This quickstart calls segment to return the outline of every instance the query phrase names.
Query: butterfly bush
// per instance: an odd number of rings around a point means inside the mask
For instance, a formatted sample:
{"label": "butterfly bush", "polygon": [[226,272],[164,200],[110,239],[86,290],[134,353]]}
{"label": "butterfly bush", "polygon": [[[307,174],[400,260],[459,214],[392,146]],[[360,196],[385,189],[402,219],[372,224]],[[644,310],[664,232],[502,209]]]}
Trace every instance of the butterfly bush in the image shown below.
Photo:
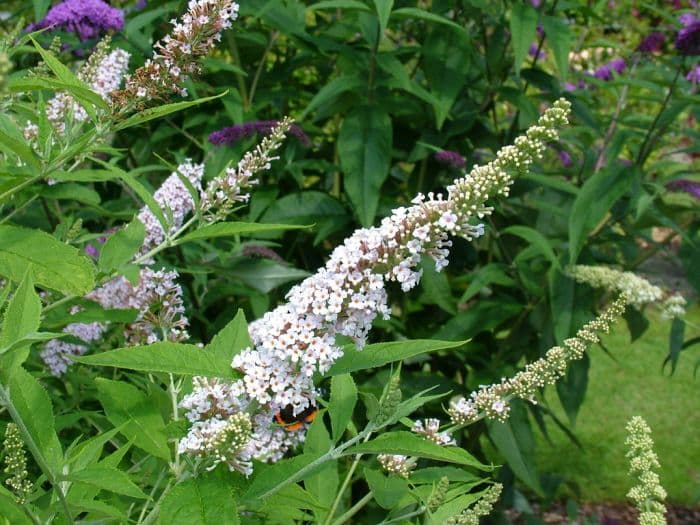
{"label": "butterfly bush", "polygon": [[667,521],[665,517],[666,508],[663,502],[667,495],[665,490],[661,485],[656,470],[660,468],[658,458],[653,448],[654,444],[651,434],[651,430],[645,420],[637,415],[629,421],[626,428],[628,433],[625,443],[628,448],[627,456],[630,461],[630,475],[639,482],[626,494],[635,504],[639,511],[639,525],[666,525]]}
{"label": "butterfly bush", "polygon": [[50,9],[43,20],[27,27],[27,31],[35,31],[41,29],[62,29],[76,34],[81,41],[89,40],[111,31],[121,31],[124,25],[124,16],[122,11],[109,5],[101,0],[65,0]]}
{"label": "butterfly bush", "polygon": [[116,105],[123,108],[140,107],[165,100],[173,93],[186,97],[187,91],[183,85],[187,77],[199,73],[201,69],[198,59],[209,53],[221,38],[221,32],[231,27],[231,22],[237,18],[239,6],[232,0],[189,0],[188,11],[179,20],[172,20],[173,28],[171,33],[155,44],[153,57],[128,77],[124,89],[114,93]]}
{"label": "butterfly bush", "polygon": [[[197,378],[192,393],[181,402],[193,427],[180,443],[179,450],[197,455],[206,454],[207,442],[199,437],[206,427],[216,426],[243,411],[251,413],[253,422],[252,438],[244,449],[232,450],[226,462],[231,468],[251,473],[250,459],[277,461],[291,447],[303,440],[304,432],[287,432],[272,423],[275,414],[290,405],[295,416],[314,403],[317,393],[312,379],[315,373],[325,374],[344,351],[335,341],[338,334],[351,338],[359,349],[363,346],[374,319],[378,316],[388,319],[391,313],[387,301],[386,283],[397,282],[405,293],[418,285],[421,275],[419,267],[422,256],[432,257],[438,272],[446,266],[451,242],[448,236],[455,235],[471,240],[484,234],[483,225],[474,222],[492,212],[485,201],[498,195],[507,195],[515,174],[526,172],[534,160],[542,156],[548,142],[557,138],[556,128],[567,121],[569,102],[560,100],[523,136],[517,138],[514,145],[503,148],[489,164],[477,167],[448,187],[447,197],[432,194],[416,196],[410,207],[398,207],[376,227],[360,229],[334,250],[325,266],[289,291],[286,302],[248,326],[253,346],[244,349],[233,358],[232,367],[242,373],[242,378],[234,382]],[[222,461],[220,455],[214,455],[213,462]]]}

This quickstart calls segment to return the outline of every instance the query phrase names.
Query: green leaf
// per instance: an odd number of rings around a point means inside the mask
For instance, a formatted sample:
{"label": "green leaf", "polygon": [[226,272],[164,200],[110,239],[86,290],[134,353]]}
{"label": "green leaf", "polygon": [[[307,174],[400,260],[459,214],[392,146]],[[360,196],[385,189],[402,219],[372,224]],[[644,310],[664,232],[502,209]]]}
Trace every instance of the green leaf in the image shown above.
{"label": "green leaf", "polygon": [[[329,508],[335,498],[339,485],[338,462],[334,460],[324,463],[321,469],[312,474],[308,475],[304,478],[304,488],[315,497],[322,506]],[[333,444],[323,421],[323,417],[319,416],[313,422],[307,432],[304,443],[304,454],[322,454],[328,452]],[[327,511],[315,512],[316,522],[323,523],[327,515]]]}
{"label": "green leaf", "polygon": [[509,466],[517,477],[537,493],[541,495],[542,491],[534,464],[533,450],[534,446],[532,432],[527,419],[527,412],[519,402],[511,402],[511,413],[508,421],[504,422],[495,421],[488,424],[488,432],[489,436],[498,450],[505,458]]}
{"label": "green leaf", "polygon": [[260,232],[281,231],[308,228],[311,226],[305,225],[273,224],[269,224],[238,222],[223,222],[204,226],[184,236],[178,240],[177,244],[181,244],[187,242],[195,240],[240,235],[254,235]]}
{"label": "green leaf", "polygon": [[114,131],[119,131],[142,124],[149,121],[211,101],[226,95],[228,90],[220,94],[191,101],[178,102],[167,104],[152,108],[147,109],[135,114],[114,126]]}
{"label": "green leaf", "polygon": [[275,200],[259,220],[264,223],[278,223],[302,225],[315,223],[317,231],[313,244],[317,244],[332,233],[341,229],[351,220],[344,206],[337,200],[325,193],[314,191],[307,191],[287,195]]}
{"label": "green leaf", "polygon": [[588,375],[590,367],[590,358],[587,352],[583,356],[580,360],[574,361],[569,365],[565,376],[556,383],[556,388],[558,396],[570,422],[574,425],[579,410],[584,400],[588,383]]}
{"label": "green leaf", "polygon": [[465,303],[486,287],[493,284],[510,287],[516,284],[514,280],[507,274],[508,266],[498,263],[491,263],[477,269],[471,276],[471,281],[467,289],[460,298],[460,303]]}
{"label": "green leaf", "polygon": [[649,320],[636,308],[632,307],[628,307],[623,315],[627,323],[630,334],[630,343],[632,343],[644,334],[649,326]]}
{"label": "green leaf", "polygon": [[382,366],[391,362],[400,361],[418,355],[437,351],[457,348],[467,343],[467,341],[445,341],[428,339],[418,340],[406,340],[368,345],[361,350],[357,350],[351,346],[345,347],[343,356],[338,359],[327,373],[328,377]]}
{"label": "green leaf", "polygon": [[370,10],[367,5],[357,0],[327,0],[315,3],[307,7],[307,11],[313,11],[327,9],[335,9],[358,10],[368,11]]}
{"label": "green leaf", "polygon": [[104,490],[131,497],[145,499],[147,497],[137,485],[133,483],[127,474],[115,468],[107,467],[100,465],[93,465],[81,470],[73,472],[63,478],[67,480],[91,485]]}
{"label": "green leaf", "polygon": [[160,413],[158,406],[154,405],[143,393],[134,386],[124,382],[114,381],[98,377],[95,381],[97,389],[97,396],[105,411],[107,417],[113,425],[119,426],[123,425],[121,433],[140,448],[156,457],[169,461],[171,456],[165,432],[165,424]]}
{"label": "green leaf", "polygon": [[5,311],[2,328],[0,335],[0,353],[6,348],[21,340],[27,336],[36,332],[40,326],[41,306],[40,300],[34,289],[33,282],[31,276],[31,272],[28,268],[19,286],[16,290]]}
{"label": "green leaf", "polygon": [[160,515],[160,523],[171,525],[236,525],[240,524],[236,503],[230,487],[223,483],[214,476],[210,474],[188,480],[175,486],[163,500]]}
{"label": "green leaf", "polygon": [[519,225],[513,225],[502,230],[502,234],[510,234],[518,236],[527,241],[530,245],[535,247],[555,268],[560,266],[558,259],[553,250],[547,238],[539,232],[531,227]]}
{"label": "green leaf", "polygon": [[11,136],[0,130],[0,147],[4,146],[16,155],[35,172],[41,172],[41,161],[34,151],[25,143]]}
{"label": "green leaf", "polygon": [[116,167],[115,170],[123,181],[140,197],[151,212],[155,216],[164,232],[170,232],[170,227],[161,207],[144,185],[132,175]]}
{"label": "green leaf", "polygon": [[572,37],[571,31],[569,25],[563,20],[555,16],[543,16],[542,22],[546,36],[547,42],[553,53],[561,81],[565,82],[567,78],[569,63],[569,54],[571,49]]}
{"label": "green leaf", "polygon": [[102,97],[80,81],[75,77],[75,82],[54,79],[42,77],[24,77],[11,80],[8,86],[10,90],[18,92],[49,89],[53,91],[66,92],[70,94],[76,101],[80,102],[82,106],[91,118],[95,117],[93,106],[98,107],[103,110],[109,110],[108,106]]}
{"label": "green leaf", "polygon": [[663,363],[664,368],[669,362],[671,366],[671,374],[675,373],[675,369],[681,352],[684,348],[683,339],[684,341],[685,321],[678,317],[673,317],[669,339],[669,352]]}
{"label": "green leaf", "polygon": [[42,231],[4,225],[0,225],[0,274],[14,281],[20,281],[30,266],[34,283],[67,294],[83,295],[95,288],[94,268],[89,259],[81,254],[77,249],[61,242],[52,236]]}
{"label": "green leaf", "polygon": [[635,178],[628,169],[617,166],[607,169],[603,169],[588,179],[581,189],[573,205],[569,219],[569,264],[575,264],[588,235],[610,210],[615,202],[629,190]]}
{"label": "green leaf", "polygon": [[142,245],[145,237],[145,226],[138,220],[134,220],[125,227],[119,230],[109,237],[105,244],[101,249],[98,264],[98,269],[105,273],[111,270],[119,268],[130,261]]}
{"label": "green leaf", "polygon": [[224,354],[218,354],[193,345],[168,342],[157,342],[150,345],[143,346],[127,347],[86,356],[75,357],[75,360],[89,365],[110,366],[146,372],[161,372],[192,376],[199,375],[207,377],[219,377],[227,379],[235,379],[239,377],[231,367],[231,360]]}
{"label": "green leaf", "polygon": [[491,468],[481,463],[464,449],[451,446],[442,446],[414,433],[406,431],[384,432],[373,440],[350,447],[344,451],[342,455],[354,455],[359,453],[378,454],[399,454],[464,465],[482,470],[490,470]]}
{"label": "green leaf", "polygon": [[448,26],[466,35],[467,33],[465,28],[444,17],[422,9],[410,7],[403,8],[397,9],[391,13],[395,17],[414,19],[421,19],[427,21]]}
{"label": "green leaf", "polygon": [[242,259],[227,269],[227,277],[239,279],[247,285],[264,293],[268,293],[275,288],[284,284],[307,277],[309,273],[303,270],[283,265],[275,261],[268,259]]}
{"label": "green leaf", "polygon": [[470,338],[483,331],[492,330],[522,311],[522,306],[505,298],[501,298],[497,300],[491,299],[481,300],[466,310],[460,312],[441,327],[433,336],[437,339],[453,340]]}
{"label": "green leaf", "polygon": [[24,442],[41,469],[51,480],[55,480],[63,467],[63,452],[55,430],[55,421],[51,401],[46,391],[33,376],[21,367],[17,366],[8,367],[4,365],[0,370],[0,404],[4,405],[13,420],[19,426]]}
{"label": "green leaf", "polygon": [[401,499],[409,493],[410,489],[407,480],[399,476],[387,476],[377,470],[365,468],[364,472],[365,478],[375,500],[379,506],[385,509],[391,509],[398,504]]}
{"label": "green leaf", "polygon": [[0,492],[0,523],[4,525],[33,525],[33,523],[25,513],[20,505],[15,502],[14,495],[2,489]]}
{"label": "green leaf", "polygon": [[429,257],[424,257],[421,264],[423,271],[420,285],[424,295],[423,300],[431,304],[435,304],[448,313],[454,315],[457,313],[449,282],[447,277],[446,272],[439,272],[435,270],[435,261]]}
{"label": "green leaf", "polygon": [[342,436],[351,420],[358,397],[358,391],[351,374],[340,374],[332,377],[330,390],[330,399],[328,409],[330,416],[333,440],[336,444]]}
{"label": "green leaf", "polygon": [[413,484],[430,484],[437,483],[443,477],[447,476],[451,482],[459,482],[472,483],[482,481],[482,479],[469,471],[462,468],[454,467],[430,467],[416,470],[412,472],[410,477]]}
{"label": "green leaf", "polygon": [[536,37],[536,30],[538,17],[538,13],[529,2],[519,1],[513,4],[511,12],[510,21],[511,38],[513,46],[514,60],[516,75],[520,75],[521,66],[528,53],[529,47]]}
{"label": "green leaf", "polygon": [[[300,480],[299,471],[320,458],[322,454],[303,454],[288,459],[284,459],[270,465],[257,465],[256,468],[257,473],[248,489],[241,499],[243,503],[254,502],[264,498],[274,492],[280,483],[293,483]],[[319,463],[307,472],[307,476],[312,474],[322,468],[323,463]]]}
{"label": "green leaf", "polygon": [[374,2],[379,21],[380,27],[380,34],[383,35],[385,31],[388,24],[392,8],[393,8],[394,0],[374,0]]}
{"label": "green leaf", "polygon": [[379,200],[382,185],[389,174],[392,148],[392,124],[390,116],[377,106],[358,108],[348,114],[343,121],[338,139],[338,151],[341,166],[345,175],[345,190],[362,225],[367,227],[373,223]]}
{"label": "green leaf", "polygon": [[253,344],[250,337],[245,315],[242,309],[239,309],[233,319],[221,330],[214,336],[204,350],[213,356],[217,361],[226,362],[230,365],[235,355],[245,348],[252,348]]}
{"label": "green leaf", "polygon": [[322,87],[312,99],[304,110],[295,118],[299,121],[305,120],[308,114],[322,106],[331,103],[343,93],[354,90],[364,85],[362,80],[356,76],[347,75],[343,75],[332,80]]}

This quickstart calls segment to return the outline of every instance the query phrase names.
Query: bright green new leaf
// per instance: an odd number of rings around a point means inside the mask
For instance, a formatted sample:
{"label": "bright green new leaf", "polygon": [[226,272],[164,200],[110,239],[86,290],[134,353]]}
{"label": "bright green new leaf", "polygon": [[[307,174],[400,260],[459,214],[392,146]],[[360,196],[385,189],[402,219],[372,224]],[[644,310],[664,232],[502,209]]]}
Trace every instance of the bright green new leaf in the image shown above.
{"label": "bright green new leaf", "polygon": [[221,330],[216,334],[205,348],[204,351],[210,354],[218,362],[228,363],[229,367],[235,355],[242,350],[253,346],[249,333],[245,315],[242,309],[239,309],[234,318]]}
{"label": "bright green new leaf", "polygon": [[12,152],[35,171],[40,171],[41,167],[41,162],[36,154],[26,143],[11,136],[0,130],[0,148],[6,149]]}
{"label": "bright green new leaf", "polygon": [[159,458],[169,460],[171,455],[165,432],[165,425],[158,407],[147,396],[134,386],[124,382],[115,381],[97,377],[95,381],[98,392],[97,396],[105,411],[107,418],[116,426],[123,425],[121,433],[129,439],[133,441],[134,445]]}
{"label": "bright green new leaf", "polygon": [[436,351],[453,349],[463,345],[468,341],[446,341],[425,339],[427,340],[406,340],[368,345],[361,350],[350,347],[344,348],[344,355],[336,361],[326,375],[331,376],[353,372],[382,366],[391,362],[400,361],[407,358],[422,354]]}
{"label": "bright green new leaf", "polygon": [[525,240],[533,246],[555,267],[560,267],[559,262],[550,244],[546,237],[536,230],[530,227],[521,225],[513,225],[502,230],[502,234],[510,234],[518,236]]}
{"label": "bright green new leaf", "polygon": [[129,477],[126,473],[118,469],[99,465],[93,465],[81,470],[75,471],[64,477],[67,480],[91,485],[104,490],[131,497],[143,499],[148,497]]}
{"label": "bright green new leaf", "polygon": [[344,433],[347,426],[351,420],[358,397],[358,392],[354,380],[350,374],[340,374],[332,377],[330,391],[330,400],[328,410],[331,422],[333,440],[336,444]]}
{"label": "bright green new leaf", "polygon": [[171,525],[239,525],[239,518],[236,503],[230,487],[223,483],[214,476],[205,474],[176,485],[164,499],[162,505],[160,515],[160,523]]}
{"label": "bright green new leaf", "polygon": [[114,130],[118,131],[142,124],[151,120],[157,119],[170,114],[211,101],[226,95],[228,90],[218,95],[202,98],[192,101],[177,102],[146,109],[129,117],[115,126]]}
{"label": "bright green new leaf", "polygon": [[418,457],[463,465],[483,470],[490,470],[491,468],[481,463],[464,449],[457,447],[439,445],[415,433],[404,431],[382,433],[373,440],[350,447],[344,451],[342,455],[352,455],[360,453],[377,454],[398,454]]}
{"label": "bright green new leaf", "polygon": [[[304,484],[305,489],[317,499],[322,506],[330,507],[336,495],[339,486],[338,463],[336,459],[324,463],[321,469],[316,472],[305,477]],[[319,415],[313,422],[307,432],[304,443],[304,454],[322,454],[330,450],[333,444],[324,423],[323,416]],[[316,512],[316,522],[323,523],[328,512]]]}
{"label": "bright green new leaf", "polygon": [[543,16],[542,22],[547,39],[547,42],[553,53],[561,81],[566,82],[569,66],[569,54],[571,49],[572,39],[572,34],[569,26],[565,21],[558,17],[554,16]]}
{"label": "bright green new leaf", "polygon": [[390,17],[392,8],[393,8],[394,0],[374,0],[375,6],[379,21],[380,27],[380,34],[384,35]]}
{"label": "bright green new leaf", "polygon": [[109,237],[101,249],[98,264],[98,269],[103,272],[107,272],[111,270],[119,268],[130,261],[142,245],[145,237],[145,228],[139,219],[135,219],[124,228],[119,230]]}
{"label": "bright green new leaf", "polygon": [[235,379],[239,376],[231,367],[231,360],[225,355],[212,352],[194,345],[169,342],[157,342],[150,345],[123,348],[86,356],[75,357],[75,360],[86,364],[102,366],[110,366],[146,372],[161,372],[192,376],[219,377],[227,379]]}
{"label": "bright green new leaf", "polygon": [[95,287],[94,267],[88,258],[84,256],[75,248],[59,241],[54,237],[42,231],[5,225],[0,225],[0,274],[14,281],[19,281],[23,278],[27,268],[31,267],[32,278],[35,283],[66,294],[84,295]]}
{"label": "bright green new leaf", "polygon": [[31,273],[28,269],[19,286],[15,291],[5,310],[0,338],[0,352],[4,349],[23,339],[30,334],[35,333],[38,329],[40,324],[41,308],[41,302],[34,288]]}

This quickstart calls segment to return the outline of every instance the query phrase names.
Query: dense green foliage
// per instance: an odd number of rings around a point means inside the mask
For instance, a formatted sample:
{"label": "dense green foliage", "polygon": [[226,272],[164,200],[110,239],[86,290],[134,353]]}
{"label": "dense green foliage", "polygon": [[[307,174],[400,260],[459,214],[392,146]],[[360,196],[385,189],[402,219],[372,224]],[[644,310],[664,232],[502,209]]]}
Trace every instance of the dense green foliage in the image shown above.
{"label": "dense green foliage", "polygon": [[[556,489],[552,474],[536,469],[533,448],[535,427],[564,429],[576,451],[572,426],[587,393],[590,356],[573,361],[555,391],[564,412],[550,409],[551,398],[537,389],[538,404],[513,399],[509,418],[484,417],[468,427],[451,425],[457,446],[442,446],[408,431],[418,417],[445,420],[450,401],[511,376],[565,341],[614,302],[613,290],[596,290],[572,277],[572,265],[609,266],[637,273],[660,252],[675,251],[692,288],[700,292],[700,217],[693,193],[674,192],[679,180],[698,179],[698,82],[686,79],[696,57],[682,56],[672,45],[687,9],[633,2],[450,0],[428,3],[358,0],[252,0],[241,4],[239,17],[202,62],[202,74],[183,81],[188,98],[105,99],[78,73],[97,42],[66,31],[23,32],[24,27],[45,17],[51,1],[3,2],[5,43],[0,45],[0,270],[4,315],[0,343],[0,430],[16,422],[28,454],[28,477],[34,484],[25,504],[1,487],[0,513],[10,524],[91,522],[136,523],[445,523],[472,506],[471,520],[489,512],[494,480],[505,485],[496,513],[525,497],[550,501]],[[405,294],[397,282],[387,282],[391,319],[376,318],[365,349],[356,353],[350,339],[339,340],[346,352],[328,371],[315,373],[321,415],[306,423],[306,441],[269,466],[256,461],[250,477],[177,450],[190,425],[178,404],[192,391],[192,375],[233,382],[243,374],[230,361],[251,343],[247,325],[283,302],[290,287],[323,267],[333,249],[358,228],[373,226],[419,194],[439,193],[472,168],[494,160],[498,150],[512,143],[562,96],[571,104],[570,122],[528,170],[510,169],[516,178],[507,197],[490,194],[482,237],[453,239],[448,265],[441,273],[424,253],[421,284]],[[259,121],[279,121],[289,115],[303,132],[290,133],[270,167],[259,168],[249,201],[230,201],[223,221],[201,212],[198,183],[180,168],[190,159],[204,164],[203,186],[212,185],[261,141],[261,133],[218,146],[208,140],[211,133],[223,127]],[[135,285],[146,266],[178,272],[188,337],[155,310],[99,305],[85,295],[120,275]],[[111,2],[125,12],[124,30],[113,33],[110,46],[131,52],[130,72],[147,63],[154,43],[170,30],[166,22],[187,10],[187,2],[151,0],[144,8],[133,1]],[[50,342],[82,343],[66,326],[95,322],[110,323],[64,373],[52,375],[40,355]],[[167,173],[178,171],[195,212],[179,221],[153,197]],[[645,371],[650,374],[672,373],[682,352],[699,341],[685,335],[683,319],[651,321],[671,324],[668,353]],[[83,122],[70,114],[62,133],[48,116],[53,95],[66,91],[85,108]],[[383,472],[377,454],[399,454],[420,459],[409,479]],[[648,328],[642,304],[632,301],[624,316],[633,341]],[[167,234],[149,247],[146,227],[133,218],[143,206]],[[659,27],[667,39],[655,53],[636,50],[651,27]],[[464,167],[442,163],[436,153],[448,150],[466,159]],[[592,74],[618,57],[625,60],[625,69]],[[493,447],[505,463],[495,471],[487,464]],[[666,298],[674,285],[657,278]]]}

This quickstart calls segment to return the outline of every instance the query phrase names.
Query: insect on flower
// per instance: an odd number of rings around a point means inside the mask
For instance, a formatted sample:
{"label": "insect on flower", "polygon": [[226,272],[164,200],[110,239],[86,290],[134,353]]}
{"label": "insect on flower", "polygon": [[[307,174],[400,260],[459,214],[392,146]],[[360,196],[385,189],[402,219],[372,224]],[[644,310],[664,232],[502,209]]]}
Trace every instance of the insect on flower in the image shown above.
{"label": "insect on flower", "polygon": [[309,404],[303,411],[294,416],[293,405],[290,404],[285,407],[276,414],[275,415],[276,422],[289,432],[294,432],[304,428],[308,424],[312,423],[318,414],[318,410],[317,406],[313,404]]}

